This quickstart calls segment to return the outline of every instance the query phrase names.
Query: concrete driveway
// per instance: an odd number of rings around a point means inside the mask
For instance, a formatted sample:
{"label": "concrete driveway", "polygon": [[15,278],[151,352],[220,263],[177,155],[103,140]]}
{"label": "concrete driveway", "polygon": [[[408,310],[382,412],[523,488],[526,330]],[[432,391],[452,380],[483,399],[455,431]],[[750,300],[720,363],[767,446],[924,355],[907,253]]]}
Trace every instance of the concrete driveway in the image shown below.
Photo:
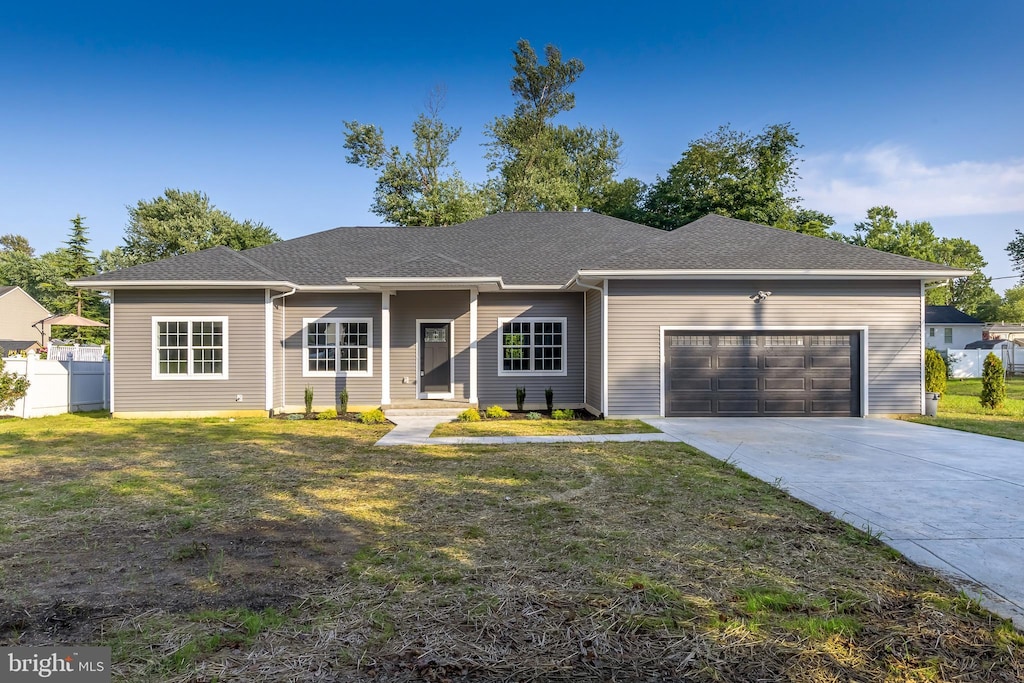
{"label": "concrete driveway", "polygon": [[881,539],[914,561],[945,573],[971,595],[981,594],[985,605],[1024,628],[1024,443],[887,419],[837,418],[782,419],[778,418],[667,418],[646,420],[675,437],[768,482],[775,482],[799,499],[863,529],[882,534]]}

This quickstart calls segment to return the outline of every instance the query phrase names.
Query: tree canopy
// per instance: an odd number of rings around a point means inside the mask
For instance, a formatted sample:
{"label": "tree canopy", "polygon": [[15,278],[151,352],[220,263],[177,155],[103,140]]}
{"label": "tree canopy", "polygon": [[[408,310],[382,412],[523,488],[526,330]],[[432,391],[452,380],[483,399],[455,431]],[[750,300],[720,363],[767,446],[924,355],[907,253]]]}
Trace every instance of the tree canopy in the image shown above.
{"label": "tree canopy", "polygon": [[769,125],[756,135],[734,130],[727,125],[690,143],[680,160],[670,168],[664,178],[658,178],[650,188],[645,204],[648,224],[670,230],[712,213],[774,226],[798,227],[808,223],[797,219],[799,197],[794,194],[798,160],[795,152],[801,147],[796,133],[788,123]]}
{"label": "tree canopy", "polygon": [[205,193],[167,188],[163,195],[149,200],[139,200],[137,204],[127,206],[129,221],[125,229],[124,244],[114,250],[103,252],[100,259],[104,270],[129,266],[222,245],[239,250],[265,245],[280,240],[275,232],[261,223],[248,220],[240,222],[227,213],[215,207]]}
{"label": "tree canopy", "polygon": [[1014,269],[1020,274],[1022,283],[1024,280],[1024,232],[1017,228],[1014,239],[1007,245],[1006,250],[1014,265]]}
{"label": "tree canopy", "polygon": [[978,246],[966,239],[938,237],[931,223],[924,221],[899,221],[896,210],[888,206],[876,206],[868,210],[866,220],[855,224],[854,234],[846,239],[848,243],[963,269],[976,271],[972,276],[950,279],[946,286],[934,287],[927,292],[927,303],[937,305],[951,305],[968,314],[981,317],[991,315],[994,303],[1000,299],[991,286],[991,279],[980,272],[987,265]]}
{"label": "tree canopy", "polygon": [[383,130],[378,126],[351,121],[344,122],[346,130],[344,147],[349,151],[346,161],[378,172],[377,182],[371,211],[387,222],[405,226],[437,226],[454,224],[485,215],[493,203],[493,194],[486,186],[471,186],[460,175],[450,158],[450,150],[461,134],[461,129],[447,125],[440,117],[444,99],[443,90],[435,89],[427,103],[426,112],[418,117],[412,126],[413,151],[403,153],[398,146],[386,146]]}

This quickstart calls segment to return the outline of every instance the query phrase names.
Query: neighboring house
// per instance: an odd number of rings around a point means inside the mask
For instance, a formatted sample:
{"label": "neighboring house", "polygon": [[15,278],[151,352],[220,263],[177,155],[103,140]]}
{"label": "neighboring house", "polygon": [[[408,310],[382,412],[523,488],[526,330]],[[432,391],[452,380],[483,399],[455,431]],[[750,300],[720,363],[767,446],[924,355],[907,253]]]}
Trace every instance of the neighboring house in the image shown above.
{"label": "neighboring house", "polygon": [[987,326],[985,332],[986,338],[994,338],[1016,340],[1024,340],[1024,324],[1018,323],[992,323]]}
{"label": "neighboring house", "polygon": [[1014,348],[1024,348],[1024,340],[992,339],[978,340],[967,344],[962,348],[969,349],[1000,350]]}
{"label": "neighboring house", "polygon": [[926,332],[925,345],[943,353],[949,349],[964,349],[967,343],[982,340],[985,322],[964,313],[952,306],[939,306],[927,305],[925,310]]}
{"label": "neighboring house", "polygon": [[351,409],[429,404],[432,398],[468,404],[514,406],[517,385],[526,387],[526,407],[543,407],[545,389],[551,387],[557,407],[581,407],[604,416],[855,415],[923,412],[923,283],[969,274],[940,265],[710,214],[671,233],[590,212],[497,214],[455,226],[436,228],[339,228],[240,252],[220,247],[85,278],[72,284],[111,292],[112,410],[116,416],[261,414],[302,410],[304,387],[313,387],[316,406],[333,406],[341,389],[348,390]]}
{"label": "neighboring house", "polygon": [[29,350],[35,348],[45,348],[48,341],[43,334],[41,325],[35,325],[52,314],[18,286],[1,286],[0,291],[0,340],[7,340],[7,345],[0,341],[0,347],[4,348],[5,353],[14,350]]}

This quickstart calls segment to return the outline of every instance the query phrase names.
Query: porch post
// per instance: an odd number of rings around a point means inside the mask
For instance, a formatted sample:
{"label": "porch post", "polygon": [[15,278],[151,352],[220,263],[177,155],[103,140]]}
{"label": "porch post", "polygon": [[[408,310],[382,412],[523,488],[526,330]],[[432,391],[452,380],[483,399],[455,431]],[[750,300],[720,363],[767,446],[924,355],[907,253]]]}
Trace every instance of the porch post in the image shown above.
{"label": "porch post", "polygon": [[478,404],[478,399],[477,392],[478,380],[477,376],[478,372],[477,346],[478,332],[478,326],[477,305],[478,293],[476,288],[471,288],[469,292],[470,329],[469,334],[470,338],[469,349],[469,363],[470,367],[469,376],[469,400],[471,404]]}
{"label": "porch post", "polygon": [[381,309],[381,357],[380,361],[381,375],[381,405],[390,405],[390,383],[391,379],[390,370],[390,302],[391,292],[386,290],[382,292]]}

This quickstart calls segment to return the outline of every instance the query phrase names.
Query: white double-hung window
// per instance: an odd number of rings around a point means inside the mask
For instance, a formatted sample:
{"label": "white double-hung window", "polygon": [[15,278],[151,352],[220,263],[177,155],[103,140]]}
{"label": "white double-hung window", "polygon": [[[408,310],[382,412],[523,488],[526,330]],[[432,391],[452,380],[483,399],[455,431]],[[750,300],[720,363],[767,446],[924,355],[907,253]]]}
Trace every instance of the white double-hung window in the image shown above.
{"label": "white double-hung window", "polygon": [[303,376],[372,376],[372,318],[328,318],[310,319],[303,319]]}
{"label": "white double-hung window", "polygon": [[566,318],[547,318],[531,317],[506,319],[502,318],[498,320],[500,335],[498,376],[532,375],[543,376],[566,376],[566,354]]}
{"label": "white double-hung window", "polygon": [[227,352],[228,322],[226,317],[156,317],[152,318],[153,336],[152,379],[228,379],[228,356]]}

